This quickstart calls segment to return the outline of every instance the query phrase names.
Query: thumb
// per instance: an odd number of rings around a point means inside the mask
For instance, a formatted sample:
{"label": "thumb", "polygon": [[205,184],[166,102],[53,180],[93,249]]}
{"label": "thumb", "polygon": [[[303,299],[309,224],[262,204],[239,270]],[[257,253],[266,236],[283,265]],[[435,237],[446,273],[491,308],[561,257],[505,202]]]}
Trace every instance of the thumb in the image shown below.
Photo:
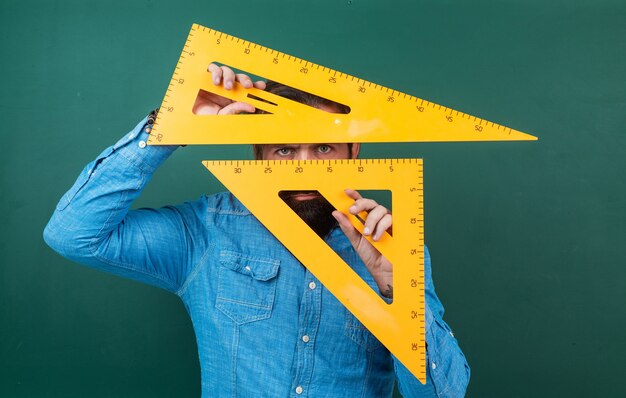
{"label": "thumb", "polygon": [[348,238],[351,243],[355,248],[358,247],[360,240],[362,236],[351,223],[346,215],[336,210],[332,212],[333,217],[337,220],[339,226],[344,233]]}
{"label": "thumb", "polygon": [[220,115],[233,114],[237,114],[245,112],[247,113],[251,113],[255,112],[255,107],[249,104],[242,102],[234,102],[221,109],[218,113]]}

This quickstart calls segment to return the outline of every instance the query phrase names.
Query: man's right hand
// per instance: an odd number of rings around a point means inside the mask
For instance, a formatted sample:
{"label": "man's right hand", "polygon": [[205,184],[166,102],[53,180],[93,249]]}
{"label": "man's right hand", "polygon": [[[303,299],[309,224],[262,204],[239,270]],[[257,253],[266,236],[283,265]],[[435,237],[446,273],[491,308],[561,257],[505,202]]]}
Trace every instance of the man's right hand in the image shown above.
{"label": "man's right hand", "polygon": [[[201,90],[193,107],[193,113],[200,115],[220,115],[245,113],[251,113],[255,112],[255,107],[249,104],[241,102],[235,102],[231,100],[209,92]],[[229,90],[233,88],[236,82],[240,83],[244,88],[249,88],[253,87],[264,90],[266,85],[264,81],[252,82],[251,78],[244,74],[236,74],[233,70],[226,66],[221,66],[211,63],[208,67],[208,71],[212,73],[214,85],[223,85],[225,89]]]}

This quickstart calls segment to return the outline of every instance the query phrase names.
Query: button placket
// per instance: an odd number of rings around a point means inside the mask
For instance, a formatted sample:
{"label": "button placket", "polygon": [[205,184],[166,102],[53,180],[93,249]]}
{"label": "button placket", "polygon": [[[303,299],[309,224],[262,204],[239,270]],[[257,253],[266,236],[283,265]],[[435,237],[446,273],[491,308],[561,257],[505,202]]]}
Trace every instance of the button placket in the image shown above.
{"label": "button placket", "polygon": [[314,276],[307,270],[303,281],[304,287],[304,294],[301,302],[299,314],[298,344],[296,350],[296,359],[293,376],[292,396],[308,396],[309,394],[307,389],[313,376],[314,349],[315,349],[314,343],[316,334],[319,326],[321,305],[322,290]]}

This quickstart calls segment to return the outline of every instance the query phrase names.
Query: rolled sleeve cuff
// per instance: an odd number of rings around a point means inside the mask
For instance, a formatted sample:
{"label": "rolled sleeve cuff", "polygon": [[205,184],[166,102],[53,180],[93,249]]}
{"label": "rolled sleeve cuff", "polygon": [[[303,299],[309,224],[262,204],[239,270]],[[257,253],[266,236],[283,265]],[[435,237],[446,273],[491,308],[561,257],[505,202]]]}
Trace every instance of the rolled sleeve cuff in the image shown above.
{"label": "rolled sleeve cuff", "polygon": [[[151,123],[153,120],[146,117],[130,132],[117,142],[114,146],[110,148],[110,152],[117,151],[137,167],[147,173],[152,173],[179,147],[174,145],[149,145],[148,141],[152,127]],[[106,156],[109,154],[101,154]]]}

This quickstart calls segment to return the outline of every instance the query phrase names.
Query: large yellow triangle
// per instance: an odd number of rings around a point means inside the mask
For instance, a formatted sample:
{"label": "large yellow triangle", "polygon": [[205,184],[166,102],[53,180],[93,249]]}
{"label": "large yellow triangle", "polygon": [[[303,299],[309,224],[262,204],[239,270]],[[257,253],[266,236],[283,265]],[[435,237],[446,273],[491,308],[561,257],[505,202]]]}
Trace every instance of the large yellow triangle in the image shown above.
{"label": "large yellow triangle", "polygon": [[[535,140],[536,137],[342,73],[199,25],[194,24],[191,30],[173,75],[149,139],[149,144],[227,144],[377,142],[471,141]],[[254,88],[246,89],[237,84],[233,90],[226,90],[213,84],[211,75],[206,69],[211,62],[218,62],[246,72],[282,83],[351,107],[349,114],[328,113]],[[191,111],[200,90],[209,91],[234,100],[246,102],[271,113],[260,115],[237,115],[219,116],[195,115]]]}
{"label": "large yellow triangle", "polygon": [[[293,253],[418,379],[424,384],[426,379],[425,358],[424,252],[422,164],[421,159],[353,159],[347,160],[271,161],[204,161],[203,164]],[[368,190],[389,190],[392,194],[393,224],[393,237],[386,233],[378,242],[370,241],[393,265],[394,299],[389,305],[375,292],[314,232],[304,223],[278,195],[280,190],[317,190],[339,210],[348,215],[347,209],[355,202],[344,193],[345,188]],[[356,217],[350,216],[354,226],[362,233],[363,226]]]}

